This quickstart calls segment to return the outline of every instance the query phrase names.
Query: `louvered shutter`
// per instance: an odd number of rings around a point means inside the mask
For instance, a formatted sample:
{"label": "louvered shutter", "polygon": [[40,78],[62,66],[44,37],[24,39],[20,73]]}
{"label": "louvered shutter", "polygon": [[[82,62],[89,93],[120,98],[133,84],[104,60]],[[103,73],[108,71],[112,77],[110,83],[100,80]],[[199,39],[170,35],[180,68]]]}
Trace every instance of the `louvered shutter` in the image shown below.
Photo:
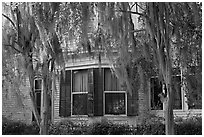
{"label": "louvered shutter", "polygon": [[127,96],[127,115],[130,116],[137,116],[138,114],[138,107],[139,109],[138,104],[138,93],[135,91],[133,91],[132,96],[128,93]]}
{"label": "louvered shutter", "polygon": [[103,97],[104,85],[103,87],[104,81],[104,70],[102,67],[100,71],[100,69],[95,69],[93,70],[94,74],[93,72],[94,76],[94,115],[97,116],[103,116]]}
{"label": "louvered shutter", "polygon": [[93,77],[93,69],[89,69],[88,72],[88,97],[87,106],[87,110],[88,116],[93,116],[94,112],[94,92]]}
{"label": "louvered shutter", "polygon": [[71,71],[69,70],[65,72],[65,78],[64,80],[63,76],[61,72],[60,88],[60,99],[59,106],[60,104],[59,109],[59,116],[62,117],[67,117],[71,115]]}

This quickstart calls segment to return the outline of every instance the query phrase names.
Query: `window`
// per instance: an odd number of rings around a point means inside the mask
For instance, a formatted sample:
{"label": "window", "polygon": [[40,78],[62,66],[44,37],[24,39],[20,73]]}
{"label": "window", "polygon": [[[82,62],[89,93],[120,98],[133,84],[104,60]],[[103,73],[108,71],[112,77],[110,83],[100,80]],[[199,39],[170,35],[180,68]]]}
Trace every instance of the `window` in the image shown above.
{"label": "window", "polygon": [[105,92],[104,90],[105,98],[105,114],[112,115],[125,115],[126,113],[126,93],[123,89],[119,81],[115,75],[111,73],[110,69],[105,69],[105,77],[104,81],[105,85]]}
{"label": "window", "polygon": [[[151,78],[151,109],[154,110],[163,110],[163,103],[161,101],[159,96],[158,95],[163,92],[164,88],[163,90],[162,84],[159,80],[158,78]],[[179,76],[173,76],[172,79],[172,85],[173,83],[172,89],[174,93],[174,104],[173,109],[182,109],[182,98],[181,93],[182,95],[181,88],[181,77]]]}
{"label": "window", "polygon": [[[41,114],[41,99],[42,85],[42,80],[41,79],[37,79],[35,80],[34,81],[34,85],[35,99],[37,106],[38,113]],[[34,118],[34,114],[33,117],[33,122],[35,119]]]}
{"label": "window", "polygon": [[162,93],[162,86],[161,82],[159,82],[158,78],[151,78],[151,85],[150,83],[151,87],[151,109],[154,110],[162,110],[163,108],[163,104],[160,99],[159,94]]}
{"label": "window", "polygon": [[197,93],[199,92],[195,93],[191,94],[193,95],[189,95],[192,97],[187,100],[189,100],[188,103],[189,101],[188,105],[189,109],[202,109],[202,99],[201,92]]}
{"label": "window", "polygon": [[186,88],[188,88],[187,92],[187,96],[188,102],[187,100],[188,106],[188,108],[191,109],[202,109],[202,76],[198,74],[197,75],[193,74],[195,75],[191,75],[187,76],[187,81],[188,87]]}
{"label": "window", "polygon": [[72,100],[73,105],[72,110],[72,115],[87,115],[87,101],[88,85],[88,71],[86,70],[82,70],[78,71],[73,71],[73,83]]}
{"label": "window", "polygon": [[106,104],[105,109],[106,107],[105,111],[105,114],[115,114],[113,115],[125,114],[125,93],[106,93],[105,96],[105,102],[106,102],[105,106]]}
{"label": "window", "polygon": [[173,86],[172,89],[174,93],[174,104],[173,109],[182,109],[182,103],[181,88],[181,77],[179,76],[173,76],[172,81]]}

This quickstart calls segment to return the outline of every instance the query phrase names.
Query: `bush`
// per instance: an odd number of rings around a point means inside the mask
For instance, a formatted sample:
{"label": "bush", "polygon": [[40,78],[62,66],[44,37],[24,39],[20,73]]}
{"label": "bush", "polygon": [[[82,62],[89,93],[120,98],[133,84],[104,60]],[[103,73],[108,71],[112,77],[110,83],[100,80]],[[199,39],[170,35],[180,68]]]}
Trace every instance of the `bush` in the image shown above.
{"label": "bush", "polygon": [[96,135],[124,135],[131,134],[130,130],[131,132],[131,130],[129,126],[130,125],[120,124],[115,124],[111,122],[106,119],[101,119],[103,120],[94,123],[90,125],[88,129],[87,134]]}
{"label": "bush", "polygon": [[26,135],[39,135],[39,131],[40,131],[39,127],[36,122],[32,122],[32,124],[26,126],[26,127],[23,134]]}
{"label": "bush", "polygon": [[[49,125],[49,134],[52,135],[164,135],[165,133],[165,126],[161,121],[157,120],[153,120],[150,122],[145,122],[140,125],[136,127],[132,127],[128,125],[124,124],[116,124],[111,122],[106,119],[102,119],[101,121],[95,122],[89,125],[88,125],[84,123],[79,123],[77,124],[72,122],[68,120]],[[34,135],[39,134],[39,128],[37,124],[35,123],[28,125],[19,121],[12,121],[5,118],[3,118],[2,121],[2,134],[5,135]],[[201,135],[202,133],[202,117],[190,117],[192,118],[184,119],[180,118],[176,121],[175,128],[175,134],[180,135]]]}
{"label": "bush", "polygon": [[144,125],[139,125],[135,128],[134,129],[132,134],[139,135],[165,135],[165,125],[159,122],[160,123],[145,124],[147,125],[142,124]]}
{"label": "bush", "polygon": [[39,134],[39,129],[36,123],[32,123],[31,125],[28,125],[20,121],[16,121],[8,120],[7,118],[3,117],[2,120],[2,134],[5,135],[29,135],[27,134],[32,135]]}
{"label": "bush", "polygon": [[131,127],[129,125],[123,124],[113,124],[110,129],[109,132],[110,135],[127,135],[131,134]]}
{"label": "bush", "polygon": [[186,119],[182,119],[179,123],[175,124],[175,133],[178,135],[202,135],[202,117],[194,116],[195,117],[191,117]]}
{"label": "bush", "polygon": [[48,131],[50,135],[67,135],[72,134],[73,128],[74,128],[74,124],[70,121],[66,120],[67,121],[62,121],[55,124],[50,124],[49,131]]}
{"label": "bush", "polygon": [[112,123],[104,119],[101,120],[103,121],[97,122],[92,123],[88,129],[87,133],[91,135],[108,135],[109,134],[109,130],[111,127]]}
{"label": "bush", "polygon": [[22,135],[24,132],[26,126],[27,125],[21,122],[17,122],[5,121],[7,122],[3,122],[2,125],[2,134],[5,135]]}

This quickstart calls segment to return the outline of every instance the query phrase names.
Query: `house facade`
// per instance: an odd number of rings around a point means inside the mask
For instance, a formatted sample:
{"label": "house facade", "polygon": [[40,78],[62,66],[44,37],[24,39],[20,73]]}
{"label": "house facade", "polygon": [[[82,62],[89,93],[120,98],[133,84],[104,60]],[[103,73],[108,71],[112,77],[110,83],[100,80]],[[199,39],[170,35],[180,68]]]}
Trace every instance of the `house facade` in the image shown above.
{"label": "house facade", "polygon": [[[164,105],[160,99],[159,94],[163,92],[164,88],[159,82],[158,77],[153,77],[146,82],[147,84],[145,90],[141,88],[137,91],[133,91],[132,95],[126,92],[125,86],[119,82],[119,79],[111,72],[109,60],[105,56],[101,58],[101,63],[99,66],[99,61],[97,57],[90,57],[86,53],[74,57],[66,62],[65,71],[65,77],[61,75],[55,79],[56,89],[52,90],[49,102],[50,106],[49,117],[52,122],[58,122],[62,120],[71,120],[74,122],[80,122],[91,123],[94,121],[100,120],[104,118],[114,122],[125,123],[132,125],[138,124],[145,115],[149,113],[153,113],[160,116],[164,116]],[[173,76],[175,94],[174,101],[174,113],[175,117],[185,117],[193,115],[202,114],[202,106],[188,106],[184,90],[181,83],[182,74]],[[4,102],[2,109],[5,116],[9,114],[9,110],[5,111],[9,107],[15,117],[14,119],[24,120],[28,123],[34,121],[34,117],[31,110],[29,96],[27,95],[23,103],[27,105],[21,112],[15,111],[16,107],[10,101],[10,104]],[[34,82],[34,86],[37,106],[38,111],[40,112],[43,99],[41,93],[43,89],[42,84],[42,80],[39,75]],[[29,84],[27,84],[21,89],[27,93],[25,89],[29,87]],[[18,116],[14,114],[18,112]],[[28,83],[28,80],[25,82]]]}
{"label": "house facade", "polygon": [[[157,77],[153,77],[148,80],[145,90],[141,87],[138,91],[138,95],[134,90],[131,96],[126,90],[124,84],[121,84],[115,75],[111,72],[109,60],[105,57],[101,57],[101,64],[99,65],[99,61],[97,57],[93,58],[86,56],[82,56],[84,57],[75,58],[66,63],[66,69],[65,79],[61,76],[56,82],[56,90],[53,96],[53,121],[55,122],[68,119],[77,122],[86,122],[90,123],[97,120],[104,118],[114,122],[125,123],[132,125],[138,124],[145,115],[149,113],[153,113],[162,117],[164,116],[164,105],[160,99],[159,94],[163,92],[164,88],[160,83]],[[174,75],[173,78],[175,94],[174,99],[174,113],[175,117],[186,117],[199,114],[202,114],[202,106],[189,106],[187,103],[187,99],[183,88],[181,82],[181,75]]]}

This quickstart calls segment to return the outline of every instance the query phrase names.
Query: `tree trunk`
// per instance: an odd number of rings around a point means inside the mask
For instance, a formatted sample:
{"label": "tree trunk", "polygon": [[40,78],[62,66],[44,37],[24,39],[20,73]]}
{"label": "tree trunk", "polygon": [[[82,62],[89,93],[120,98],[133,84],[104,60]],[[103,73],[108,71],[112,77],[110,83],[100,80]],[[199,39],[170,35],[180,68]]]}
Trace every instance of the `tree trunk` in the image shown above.
{"label": "tree trunk", "polygon": [[169,92],[168,96],[170,97],[167,99],[167,103],[166,106],[167,104],[166,109],[165,119],[166,123],[165,125],[166,131],[166,135],[174,135],[174,123],[173,108],[173,98],[171,94],[173,93],[171,88],[169,86],[170,90],[167,92]]}
{"label": "tree trunk", "polygon": [[34,79],[29,76],[30,86],[30,97],[31,99],[32,111],[37,122],[38,126],[40,126],[40,123],[41,119],[39,113],[37,109],[37,105],[35,99],[34,86],[33,87],[34,83]]}
{"label": "tree trunk", "polygon": [[43,89],[42,91],[43,95],[42,93],[43,102],[41,110],[41,118],[42,120],[40,126],[40,135],[47,135],[48,133],[48,97],[49,85],[48,87],[49,83],[49,72],[47,63],[44,63],[42,70],[43,72],[42,71],[43,75]]}
{"label": "tree trunk", "polygon": [[56,77],[55,74],[56,76],[55,71],[53,71],[52,76],[52,87],[51,100],[52,98],[51,103],[52,103],[51,108],[52,106],[51,111],[51,121],[54,121],[54,95],[56,91],[55,87],[56,83],[55,82]]}
{"label": "tree trunk", "polygon": [[171,68],[168,69],[170,70],[167,70],[166,74],[166,78],[165,82],[167,90],[167,100],[165,108],[165,123],[166,135],[174,135],[174,122],[173,107],[173,100],[174,94],[172,90],[172,81]]}
{"label": "tree trunk", "polygon": [[24,55],[25,63],[25,65],[28,77],[29,77],[30,89],[30,94],[29,94],[31,99],[32,111],[34,115],[37,122],[38,126],[40,126],[41,119],[39,113],[37,109],[37,105],[35,99],[34,83],[34,73],[32,59],[31,59]]}

